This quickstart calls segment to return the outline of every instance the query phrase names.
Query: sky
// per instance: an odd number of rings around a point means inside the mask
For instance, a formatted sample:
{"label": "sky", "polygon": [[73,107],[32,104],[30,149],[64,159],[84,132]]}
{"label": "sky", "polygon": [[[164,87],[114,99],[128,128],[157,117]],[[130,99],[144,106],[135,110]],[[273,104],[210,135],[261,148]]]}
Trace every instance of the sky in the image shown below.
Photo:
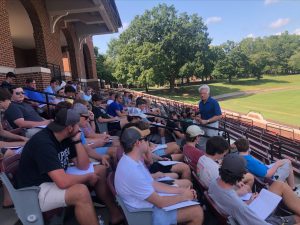
{"label": "sky", "polygon": [[113,38],[118,38],[120,33],[126,30],[136,15],[140,15],[161,3],[165,3],[168,5],[174,5],[178,13],[185,12],[189,14],[197,14],[201,17],[208,27],[209,37],[212,38],[212,45],[218,45],[230,40],[238,42],[247,37],[260,37],[274,35],[279,35],[283,32],[286,31],[300,35],[300,0],[115,0],[121,19],[123,26],[118,33],[93,36],[94,46],[98,46],[101,54],[106,53],[109,41]]}

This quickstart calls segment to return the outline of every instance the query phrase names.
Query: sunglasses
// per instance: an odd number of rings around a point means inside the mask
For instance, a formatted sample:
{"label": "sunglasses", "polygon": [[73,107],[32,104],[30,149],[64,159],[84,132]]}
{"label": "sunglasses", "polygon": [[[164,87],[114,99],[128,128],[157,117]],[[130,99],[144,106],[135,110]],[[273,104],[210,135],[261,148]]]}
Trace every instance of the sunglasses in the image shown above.
{"label": "sunglasses", "polygon": [[24,95],[26,93],[24,92],[15,92],[16,95],[22,95],[20,94]]}
{"label": "sunglasses", "polygon": [[80,115],[80,117],[82,117],[86,119],[86,121],[89,117],[90,116]]}
{"label": "sunglasses", "polygon": [[139,141],[147,141],[147,136],[140,138]]}

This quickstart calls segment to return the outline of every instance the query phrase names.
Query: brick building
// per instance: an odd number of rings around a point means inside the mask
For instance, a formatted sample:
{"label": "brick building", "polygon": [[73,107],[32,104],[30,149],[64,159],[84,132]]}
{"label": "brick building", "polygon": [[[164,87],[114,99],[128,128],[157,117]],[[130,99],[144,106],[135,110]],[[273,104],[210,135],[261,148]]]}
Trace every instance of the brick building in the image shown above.
{"label": "brick building", "polygon": [[26,78],[31,77],[35,78],[40,89],[48,85],[52,76],[60,77],[65,80],[78,80],[94,88],[99,87],[99,80],[96,73],[96,69],[92,38],[92,35],[105,34],[117,32],[119,27],[122,25],[120,19],[114,0],[0,0],[0,82],[4,79],[7,72],[11,71],[15,73],[17,77],[16,82],[23,85]]}

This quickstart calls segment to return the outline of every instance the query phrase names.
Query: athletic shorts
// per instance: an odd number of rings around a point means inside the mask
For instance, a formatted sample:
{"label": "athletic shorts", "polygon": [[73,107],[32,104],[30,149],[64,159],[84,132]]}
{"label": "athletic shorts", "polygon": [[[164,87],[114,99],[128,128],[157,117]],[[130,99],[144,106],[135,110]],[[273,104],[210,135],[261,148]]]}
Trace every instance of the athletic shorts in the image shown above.
{"label": "athletic shorts", "polygon": [[[273,176],[274,180],[278,180],[284,182],[285,182],[287,178],[289,175],[291,168],[291,166],[289,162],[287,160],[282,166],[277,169]],[[273,164],[267,165],[268,168],[270,168],[274,166],[274,162]]]}
{"label": "athletic shorts", "polygon": [[154,173],[158,172],[169,173],[171,172],[172,165],[166,166],[164,166],[157,162],[154,162],[149,168],[150,173]]}
{"label": "athletic shorts", "polygon": [[109,147],[98,147],[95,149],[98,154],[103,155],[107,154]]}
{"label": "athletic shorts", "polygon": [[177,224],[177,210],[166,211],[160,208],[154,206],[153,210],[152,219],[152,224],[155,225],[170,225]]}
{"label": "athletic shorts", "polygon": [[50,210],[67,206],[65,200],[65,193],[66,191],[67,190],[58,188],[56,184],[53,182],[45,182],[47,183],[43,183],[38,187],[40,187],[39,196],[38,194],[39,204],[42,212],[45,212]]}

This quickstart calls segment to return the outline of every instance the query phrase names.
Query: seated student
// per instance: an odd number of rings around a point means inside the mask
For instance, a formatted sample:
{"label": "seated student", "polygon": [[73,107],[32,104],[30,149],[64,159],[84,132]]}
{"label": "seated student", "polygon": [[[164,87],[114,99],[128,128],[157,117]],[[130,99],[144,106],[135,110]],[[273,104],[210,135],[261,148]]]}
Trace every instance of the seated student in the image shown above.
{"label": "seated student", "polygon": [[261,162],[250,155],[249,141],[247,139],[241,138],[235,142],[235,145],[240,155],[244,157],[247,163],[247,169],[248,171],[256,176],[261,177],[265,177],[272,178],[275,180],[284,181],[282,182],[286,181],[289,185],[298,196],[300,196],[300,191],[295,185],[295,180],[293,170],[293,168],[290,160],[286,159],[279,160],[272,164],[268,165],[266,165]]}
{"label": "seated student", "polygon": [[[95,93],[92,97],[92,112],[93,112],[95,116],[95,121],[96,119],[98,123],[108,123],[107,126],[108,131],[110,132],[116,130],[120,130],[121,128],[120,123],[117,116],[115,117],[110,116],[105,110],[106,109],[102,107],[102,101],[104,100],[100,95],[96,94]],[[97,128],[96,126],[96,130],[97,132]],[[98,131],[100,132],[99,129]]]}
{"label": "seated student", "polygon": [[[229,148],[229,144],[223,137],[219,136],[215,136],[208,139],[206,143],[206,151],[204,155],[199,158],[197,165],[197,174],[202,182],[208,187],[212,181],[216,180],[219,176],[219,169],[220,165],[216,161],[223,159],[224,155],[228,152]],[[246,193],[250,192],[254,182],[254,178],[252,174],[246,173],[242,181],[236,188],[237,193],[241,196],[246,194]]]}
{"label": "seated student", "polygon": [[39,197],[39,202],[42,213],[55,208],[63,207],[70,205],[75,206],[75,215],[79,224],[90,225],[98,225],[98,221],[90,195],[89,190],[85,184],[87,184],[95,190],[97,197],[101,198],[110,211],[111,218],[111,222],[115,224],[121,221],[123,217],[110,192],[106,182],[106,167],[101,165],[94,166],[95,172],[82,175],[70,175],[65,172],[71,159],[78,169],[85,170],[90,166],[89,158],[80,140],[81,133],[78,124],[81,116],[71,109],[61,109],[56,115],[55,120],[44,129],[31,138],[25,146],[22,152],[17,175],[17,184],[18,188],[36,186],[40,186]]}
{"label": "seated student", "polygon": [[[153,154],[151,148],[149,143],[149,151],[147,151],[147,154],[145,154],[144,160],[146,164],[149,168],[149,170],[152,174],[157,172],[170,173],[177,173],[180,179],[184,179],[191,180],[191,173],[190,169],[188,165],[184,163],[178,163],[174,165],[164,166],[157,162],[156,161],[160,160],[170,159],[176,161],[182,161],[183,159],[183,155],[181,154],[164,155],[160,156]],[[134,126],[142,130],[146,130],[149,129],[149,124],[146,123],[142,121],[141,121],[137,123],[129,123],[124,126],[122,130],[123,131],[127,128]]]}
{"label": "seated student", "polygon": [[[170,129],[166,129],[165,136],[165,143],[172,142],[176,141],[176,139],[183,140],[185,137],[184,133],[178,130],[174,130],[176,129],[180,129],[181,128],[179,122],[178,122],[171,120],[167,120],[167,124],[165,125]],[[171,114],[169,115],[171,119],[178,120],[178,116],[176,112],[174,111],[169,113]]]}
{"label": "seated student", "polygon": [[[44,91],[44,92],[52,94],[59,94],[56,90],[58,82],[57,79],[53,78],[50,81],[50,85],[45,88]],[[56,97],[53,95],[48,95],[48,98],[51,103],[53,103],[57,104],[56,101]]]}
{"label": "seated student", "polygon": [[[108,146],[106,146],[109,140],[109,136],[103,135],[98,134],[98,138],[92,144],[88,145],[86,144],[88,143],[83,143],[86,148],[88,148],[88,153],[90,157],[100,161],[104,160],[102,158],[106,159],[107,158],[103,155],[108,155],[113,158],[117,157],[116,156],[116,147]],[[90,114],[87,108],[87,107],[80,103],[75,103],[73,107],[74,111],[80,115],[80,119],[79,124],[80,129],[84,128],[88,122],[90,117]],[[82,134],[85,141],[86,136],[84,132]],[[92,149],[90,151],[89,147],[90,148]],[[107,162],[106,165],[108,165]],[[90,153],[93,152],[95,153]]]}
{"label": "seated student", "polygon": [[[115,179],[115,187],[118,194],[123,200],[130,212],[131,209],[148,208],[153,207],[153,212],[152,216],[154,225],[165,225],[181,223],[188,224],[203,224],[203,213],[202,209],[199,205],[182,208],[166,212],[161,208],[168,206],[187,200],[192,200],[197,198],[196,190],[175,187],[154,181],[148,170],[145,167],[141,160],[148,147],[148,144],[145,138],[151,132],[148,130],[141,130],[135,127],[131,127],[124,130],[121,137],[121,142],[124,148],[125,153],[119,162],[116,170]],[[160,196],[157,192],[176,194],[175,196]]]}
{"label": "seated student", "polygon": [[73,104],[76,94],[76,89],[71,85],[66,85],[64,89],[65,95],[65,96],[69,98],[65,98],[65,101],[70,102],[72,104]]}
{"label": "seated student", "polygon": [[234,186],[243,179],[243,176],[246,172],[246,161],[241,156],[234,154],[230,154],[224,157],[222,165],[220,169],[220,178],[212,182],[209,187],[208,193],[218,207],[223,213],[232,216],[237,221],[239,225],[280,225],[284,224],[288,225],[295,224],[300,222],[300,200],[285,183],[276,180],[269,188],[268,190],[282,197],[286,206],[296,214],[293,216],[281,217],[271,214],[265,221],[260,219],[248,206],[257,196],[257,194],[253,194],[250,200],[246,202],[242,201],[234,190]]}
{"label": "seated student", "polygon": [[108,106],[112,103],[114,102],[116,93],[114,91],[110,91],[109,94],[109,100],[108,98],[106,105],[107,103],[107,107]]}
{"label": "seated student", "polygon": [[122,103],[123,99],[121,94],[119,93],[118,92],[115,96],[115,101],[110,104],[109,104],[107,108],[107,112],[110,116],[114,117],[119,116],[117,117],[122,117],[127,115],[127,113],[123,111],[123,107]]}
{"label": "seated student", "polygon": [[[38,101],[43,102],[45,102],[45,98],[44,94],[42,94],[38,92],[36,92],[37,88],[36,86],[36,82],[33,78],[29,78],[27,79],[26,80],[26,85],[25,94],[29,99]],[[34,106],[38,106],[43,103],[36,102],[32,101],[33,102],[29,102]]]}
{"label": "seated student", "polygon": [[28,139],[28,138],[23,136],[12,133],[2,128],[2,112],[5,112],[11,103],[11,93],[5,88],[0,88],[0,109],[1,113],[0,118],[0,137],[8,139],[12,141],[27,141]]}
{"label": "seated student", "polygon": [[32,106],[24,102],[24,93],[22,88],[18,87],[14,87],[11,89],[12,97],[12,101],[11,103],[5,112],[5,117],[10,124],[13,128],[28,128],[26,131],[26,136],[29,137],[33,136],[33,135],[39,131],[41,129],[36,127],[40,126],[44,126],[49,124],[50,120],[46,120],[39,115],[33,108]]}

